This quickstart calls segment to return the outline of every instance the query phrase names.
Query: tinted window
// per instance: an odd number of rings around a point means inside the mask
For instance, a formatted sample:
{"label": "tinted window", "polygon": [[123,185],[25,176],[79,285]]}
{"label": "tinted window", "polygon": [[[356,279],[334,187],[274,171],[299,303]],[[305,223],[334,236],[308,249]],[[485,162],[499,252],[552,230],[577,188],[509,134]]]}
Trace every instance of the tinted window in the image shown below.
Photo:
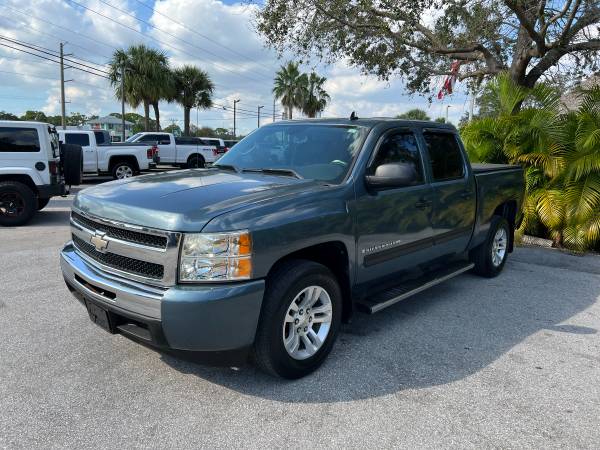
{"label": "tinted window", "polygon": [[0,152],[39,152],[40,148],[37,130],[33,128],[1,127],[0,130]]}
{"label": "tinted window", "polygon": [[339,183],[344,179],[361,147],[368,129],[358,126],[345,126],[310,124],[284,124],[264,126],[253,132],[237,144],[228,152],[218,160],[218,164],[232,165],[239,169],[288,169],[294,171],[304,178]]}
{"label": "tinted window", "polygon": [[428,151],[431,164],[433,180],[439,181],[462,178],[464,174],[464,164],[462,154],[455,135],[450,133],[439,133],[425,132],[424,137],[428,147]]}
{"label": "tinted window", "polygon": [[109,138],[106,136],[109,136],[109,133],[106,133],[102,131],[94,131],[96,142],[98,145],[108,143],[106,142],[110,142]]}
{"label": "tinted window", "polygon": [[73,144],[83,146],[89,146],[90,144],[89,137],[87,134],[75,133],[65,133],[65,143],[68,144]]}
{"label": "tinted window", "polygon": [[174,142],[178,145],[195,145],[199,144],[199,140],[197,138],[191,137],[176,137]]}
{"label": "tinted window", "polygon": [[387,136],[380,145],[370,169],[370,173],[373,174],[378,166],[383,164],[398,163],[406,163],[410,164],[417,175],[416,178],[417,183],[423,183],[423,173],[417,141],[414,134],[409,132],[403,132],[399,133],[394,133]]}
{"label": "tinted window", "polygon": [[169,144],[170,140],[168,136],[164,135],[154,134],[148,134],[150,135],[145,135],[141,137],[138,141],[139,142],[153,142],[151,143],[157,142],[160,144]]}

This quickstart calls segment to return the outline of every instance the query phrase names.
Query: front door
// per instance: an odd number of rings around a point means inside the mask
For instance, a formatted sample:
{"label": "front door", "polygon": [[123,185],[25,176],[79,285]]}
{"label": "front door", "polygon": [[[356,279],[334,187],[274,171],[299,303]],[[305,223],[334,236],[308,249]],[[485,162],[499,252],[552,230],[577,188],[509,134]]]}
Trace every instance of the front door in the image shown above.
{"label": "front door", "polygon": [[379,165],[397,162],[412,163],[417,174],[417,181],[414,185],[374,191],[368,189],[363,193],[358,193],[355,209],[357,244],[358,253],[357,258],[358,265],[357,282],[362,284],[415,266],[430,259],[432,244],[431,216],[433,204],[431,186],[427,184],[423,166],[423,162],[417,139],[413,131],[408,129],[388,131],[379,141],[368,165],[366,174],[371,176]]}
{"label": "front door", "polygon": [[434,241],[436,246],[436,251],[440,256],[457,254],[466,250],[472,235],[476,214],[476,198],[475,183],[457,137],[455,133],[438,130],[425,130],[423,134],[424,140],[426,146],[434,200],[432,220]]}

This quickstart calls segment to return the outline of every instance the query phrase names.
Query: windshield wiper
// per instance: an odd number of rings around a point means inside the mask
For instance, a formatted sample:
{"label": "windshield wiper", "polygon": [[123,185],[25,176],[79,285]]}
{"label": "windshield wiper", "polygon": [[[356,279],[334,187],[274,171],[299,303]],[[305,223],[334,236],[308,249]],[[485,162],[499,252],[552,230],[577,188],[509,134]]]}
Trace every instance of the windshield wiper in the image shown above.
{"label": "windshield wiper", "polygon": [[295,171],[291,169],[279,168],[244,168],[241,172],[254,172],[267,174],[280,175],[292,176],[299,179],[303,179],[303,177]]}
{"label": "windshield wiper", "polygon": [[227,164],[213,164],[212,168],[213,167],[219,168],[225,170],[229,170],[233,171],[237,173],[239,172],[239,169],[233,165]]}

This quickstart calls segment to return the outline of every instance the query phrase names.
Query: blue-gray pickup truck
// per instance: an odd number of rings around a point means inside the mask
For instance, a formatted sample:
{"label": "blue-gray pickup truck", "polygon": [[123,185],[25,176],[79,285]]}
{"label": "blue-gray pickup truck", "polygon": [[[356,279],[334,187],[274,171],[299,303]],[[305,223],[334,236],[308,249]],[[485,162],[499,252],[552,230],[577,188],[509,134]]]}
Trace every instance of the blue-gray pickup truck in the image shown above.
{"label": "blue-gray pickup truck", "polygon": [[358,309],[372,314],[427,288],[469,270],[488,278],[500,273],[513,246],[514,230],[520,224],[524,187],[523,170],[518,166],[470,164],[455,127],[446,124],[388,119],[352,119],[303,120],[265,125],[247,136],[209,168],[155,174],[107,183],[82,190],[74,200],[71,217],[72,240],[61,251],[60,262],[68,289],[86,307],[92,321],[112,333],[119,333],[165,351],[202,352],[249,357],[267,373],[287,378],[299,378],[316,369],[332,350],[341,322],[348,322]]}

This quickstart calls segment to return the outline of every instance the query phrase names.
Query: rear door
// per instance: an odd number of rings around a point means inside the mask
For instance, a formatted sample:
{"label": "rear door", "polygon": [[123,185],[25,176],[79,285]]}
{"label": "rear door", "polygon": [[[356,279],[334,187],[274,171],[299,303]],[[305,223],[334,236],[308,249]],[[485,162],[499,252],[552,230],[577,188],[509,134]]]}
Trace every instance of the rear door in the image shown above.
{"label": "rear door", "polygon": [[434,199],[432,221],[434,242],[436,246],[436,252],[439,256],[456,254],[466,250],[471,237],[476,215],[476,200],[475,183],[467,160],[456,133],[451,130],[424,129],[422,136],[426,150],[428,167]]}
{"label": "rear door", "polygon": [[88,133],[72,132],[65,132],[65,138],[64,142],[67,144],[81,145],[83,153],[83,172],[97,172],[98,167],[97,152],[95,145],[90,141],[90,137]]}
{"label": "rear door", "polygon": [[161,162],[168,162],[166,163],[176,162],[176,147],[175,142],[172,142],[170,137],[168,134],[160,133],[151,133],[142,136],[137,142],[147,143],[150,146],[158,143],[159,155]]}
{"label": "rear door", "polygon": [[415,185],[374,191],[368,189],[362,194],[358,194],[355,211],[356,217],[359,271],[358,282],[362,284],[377,280],[384,276],[399,272],[431,259],[431,250],[433,246],[431,221],[432,203],[432,190],[427,181],[422,156],[414,130],[402,128],[389,131],[383,135],[377,145],[366,170],[366,175],[373,175],[378,165],[397,162],[412,163],[419,179]]}

